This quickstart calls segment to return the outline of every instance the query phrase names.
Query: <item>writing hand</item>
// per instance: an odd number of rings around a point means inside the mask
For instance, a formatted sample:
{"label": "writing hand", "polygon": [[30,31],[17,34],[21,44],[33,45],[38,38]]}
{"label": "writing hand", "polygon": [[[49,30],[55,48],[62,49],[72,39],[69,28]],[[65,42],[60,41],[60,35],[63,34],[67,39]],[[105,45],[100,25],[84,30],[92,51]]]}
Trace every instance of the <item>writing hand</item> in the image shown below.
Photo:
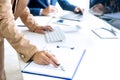
{"label": "writing hand", "polygon": [[57,68],[59,66],[58,63],[57,59],[56,58],[53,54],[49,54],[48,51],[41,51],[36,53],[35,53],[33,57],[32,58],[33,61],[38,64],[46,65],[51,64],[55,67]]}

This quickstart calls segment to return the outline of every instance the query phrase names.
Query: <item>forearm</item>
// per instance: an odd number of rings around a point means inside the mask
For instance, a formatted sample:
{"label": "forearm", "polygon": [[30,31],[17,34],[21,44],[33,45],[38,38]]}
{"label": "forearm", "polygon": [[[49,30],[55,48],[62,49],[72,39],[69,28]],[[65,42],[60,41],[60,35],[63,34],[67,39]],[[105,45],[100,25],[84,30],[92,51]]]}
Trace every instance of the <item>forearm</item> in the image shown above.
{"label": "forearm", "polygon": [[63,10],[64,10],[75,11],[73,10],[77,7],[74,5],[73,5],[66,0],[58,0],[58,2]]}
{"label": "forearm", "polygon": [[23,56],[25,56],[21,58],[26,62],[30,60],[30,59],[34,54],[35,53],[38,51],[36,47],[31,44],[30,43],[29,41],[24,38],[22,34],[18,32],[15,26],[16,26],[15,24],[14,17],[12,11],[11,1],[10,3],[9,0],[0,0],[0,33],[3,37],[7,39],[9,43],[10,43],[15,50]]}
{"label": "forearm", "polygon": [[37,27],[39,27],[39,25],[35,22],[34,17],[31,13],[30,15],[30,12],[28,8],[26,6],[26,8],[23,12],[20,17],[22,21],[25,25],[26,26],[28,27],[30,31],[34,32]]}

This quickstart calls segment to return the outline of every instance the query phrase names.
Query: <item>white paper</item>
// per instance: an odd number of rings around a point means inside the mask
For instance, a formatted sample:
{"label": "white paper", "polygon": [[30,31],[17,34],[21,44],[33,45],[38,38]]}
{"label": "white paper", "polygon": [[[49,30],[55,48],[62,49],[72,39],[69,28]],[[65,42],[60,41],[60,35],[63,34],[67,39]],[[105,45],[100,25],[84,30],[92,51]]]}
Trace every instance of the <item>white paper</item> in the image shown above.
{"label": "white paper", "polygon": [[54,46],[50,46],[49,49],[50,52],[54,54],[55,54],[55,55],[63,68],[64,68],[65,71],[61,70],[61,69],[60,67],[56,68],[51,65],[40,65],[36,64],[33,62],[32,62],[28,65],[21,71],[26,72],[27,72],[36,74],[45,76],[49,76],[50,78],[50,76],[60,78],[66,79],[70,79],[71,80],[75,73],[77,69],[77,65],[78,66],[80,61],[81,61],[84,50],[83,49],[77,50],[77,48],[75,49],[71,49],[68,47],[59,46],[61,47],[59,48],[55,47],[57,46],[52,47]]}
{"label": "white paper", "polygon": [[92,32],[94,33],[99,37],[103,39],[118,39],[117,33],[114,31],[112,33],[112,29],[100,28],[96,28],[98,29],[93,29]]}
{"label": "white paper", "polygon": [[77,14],[73,12],[69,12],[69,13],[61,16],[60,18],[65,19],[76,21],[80,21],[82,19],[82,15],[81,14]]}
{"label": "white paper", "polygon": [[116,19],[120,20],[120,12],[115,12],[117,13],[111,13],[105,14],[102,16],[100,17],[102,18],[115,19],[116,21]]}

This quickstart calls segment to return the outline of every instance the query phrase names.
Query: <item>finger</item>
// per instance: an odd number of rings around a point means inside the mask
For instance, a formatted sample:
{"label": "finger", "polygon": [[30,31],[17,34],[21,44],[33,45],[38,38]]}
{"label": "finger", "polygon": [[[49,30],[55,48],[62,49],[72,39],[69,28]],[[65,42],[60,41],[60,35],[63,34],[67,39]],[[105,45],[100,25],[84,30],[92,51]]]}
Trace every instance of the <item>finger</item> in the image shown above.
{"label": "finger", "polygon": [[51,64],[47,61],[44,60],[43,59],[42,64],[47,65]]}
{"label": "finger", "polygon": [[45,30],[37,29],[34,31],[37,33],[45,34]]}
{"label": "finger", "polygon": [[53,31],[54,29],[50,26],[46,27],[49,29],[47,30]]}
{"label": "finger", "polygon": [[78,7],[76,9],[75,7],[75,12],[78,13],[83,14],[84,11],[85,10]]}
{"label": "finger", "polygon": [[35,63],[44,65],[45,64],[49,64],[49,63],[45,61],[44,56],[43,50],[42,52],[38,53],[35,54],[33,60]]}
{"label": "finger", "polygon": [[46,54],[46,56],[50,59],[49,62],[56,67],[58,67],[58,62],[55,56],[55,55],[50,54]]}
{"label": "finger", "polygon": [[39,59],[39,61],[35,63],[42,65],[46,65],[50,64],[43,59]]}
{"label": "finger", "polygon": [[44,50],[41,54],[40,52],[40,55],[38,55],[42,57],[39,57],[39,64],[42,64],[40,63],[45,64],[50,64],[49,59],[46,55],[46,52]]}
{"label": "finger", "polygon": [[46,30],[53,31],[54,30],[51,26],[47,25],[43,28]]}
{"label": "finger", "polygon": [[85,9],[82,9],[80,10],[83,15],[84,10]]}
{"label": "finger", "polygon": [[43,54],[44,60],[44,61],[48,62],[48,63],[53,65],[54,67],[58,67],[58,63],[56,57],[55,59],[55,55],[54,57],[53,55],[48,53],[48,51],[44,51],[44,56]]}

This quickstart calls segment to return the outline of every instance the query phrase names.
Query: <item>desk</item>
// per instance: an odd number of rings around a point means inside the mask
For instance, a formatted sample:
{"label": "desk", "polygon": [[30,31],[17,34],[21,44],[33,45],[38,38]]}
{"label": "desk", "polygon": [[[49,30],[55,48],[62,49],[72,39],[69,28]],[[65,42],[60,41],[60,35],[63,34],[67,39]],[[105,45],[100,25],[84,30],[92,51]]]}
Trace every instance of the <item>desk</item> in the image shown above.
{"label": "desk", "polygon": [[[119,46],[120,48],[120,43],[119,39],[101,39],[95,35],[95,34],[91,32],[91,29],[103,26],[108,27],[110,27],[110,25],[99,19],[92,15],[88,13],[83,14],[85,15],[82,21],[78,23],[81,27],[81,30],[79,32],[75,33],[71,33],[67,34],[68,38],[70,39],[71,37],[72,41],[80,41],[80,42],[77,46],[86,48],[87,50],[85,55],[81,63],[75,76],[73,80],[120,80],[119,73],[120,75],[120,67],[119,63],[120,59],[119,52],[120,54]],[[41,44],[39,45],[43,45],[42,46],[38,48],[41,49],[46,45],[45,39],[44,41],[44,36],[40,34],[37,34],[28,32],[26,33],[27,28],[21,28],[21,30],[25,35],[27,39],[30,39],[30,40],[33,44],[37,45],[36,40],[36,39],[34,40],[33,38],[31,39],[31,34],[33,34],[35,38],[36,37],[38,41],[43,41],[39,43]],[[24,80],[58,80],[60,79],[46,77],[42,76],[32,75],[23,73],[23,76]],[[21,68],[22,68],[27,64],[20,60],[21,64]],[[72,38],[74,35],[74,39]],[[43,18],[46,19],[48,18]],[[73,35],[72,37],[70,36]],[[78,38],[79,35],[79,40]]]}

